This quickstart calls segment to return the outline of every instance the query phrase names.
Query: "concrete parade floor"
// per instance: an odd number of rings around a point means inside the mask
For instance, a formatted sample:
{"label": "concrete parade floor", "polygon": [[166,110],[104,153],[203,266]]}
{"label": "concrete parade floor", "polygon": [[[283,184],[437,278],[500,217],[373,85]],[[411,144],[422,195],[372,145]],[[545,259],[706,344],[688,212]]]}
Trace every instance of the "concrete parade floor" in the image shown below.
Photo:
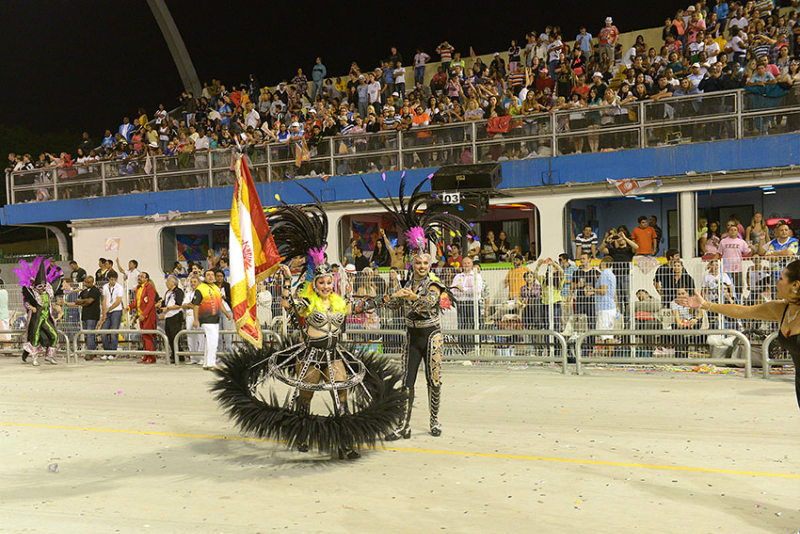
{"label": "concrete parade floor", "polygon": [[793,375],[746,379],[739,376],[587,369],[585,376],[563,376],[554,367],[444,365],[442,421],[445,435],[436,439],[427,433],[428,413],[423,374],[418,380],[411,439],[386,444],[355,461],[340,461],[316,454],[288,451],[280,444],[241,436],[211,399],[208,388],[213,375],[195,366],[137,365],[130,362],[95,362],[34,368],[15,358],[0,358],[0,533],[244,533],[289,532],[362,533],[426,532],[791,533],[800,531],[800,411],[794,398]]}

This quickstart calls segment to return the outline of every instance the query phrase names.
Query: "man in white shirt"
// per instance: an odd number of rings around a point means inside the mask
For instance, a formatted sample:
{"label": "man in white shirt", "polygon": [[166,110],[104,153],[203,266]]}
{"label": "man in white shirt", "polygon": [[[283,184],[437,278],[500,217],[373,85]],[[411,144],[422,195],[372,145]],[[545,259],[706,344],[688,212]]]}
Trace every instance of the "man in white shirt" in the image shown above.
{"label": "man in white shirt", "polygon": [[117,266],[124,279],[128,297],[128,302],[132,302],[134,299],[136,289],[138,285],[138,279],[140,272],[138,269],[138,263],[136,259],[131,259],[128,264],[129,269],[127,270],[123,269],[118,257],[117,259]]}
{"label": "man in white shirt", "polygon": [[248,102],[246,106],[247,112],[245,116],[245,127],[251,127],[256,130],[259,126],[260,120],[260,115],[255,109],[254,102]]}
{"label": "man in white shirt", "polygon": [[[454,277],[451,285],[453,293],[457,300],[458,326],[459,330],[471,330],[476,328],[475,321],[477,301],[480,300],[483,283],[481,275],[474,273],[473,266],[474,268],[473,260],[469,257],[463,257],[462,260],[463,271]],[[471,336],[459,336],[459,342],[465,344],[471,341]]]}
{"label": "man in white shirt", "polygon": [[[123,310],[123,305],[124,291],[121,285],[117,283],[118,279],[117,273],[113,270],[108,273],[108,282],[102,289],[102,299],[100,323],[103,330],[117,330],[120,326]],[[103,349],[109,351],[109,353],[100,357],[103,360],[115,360],[119,334],[113,333],[102,335]]]}

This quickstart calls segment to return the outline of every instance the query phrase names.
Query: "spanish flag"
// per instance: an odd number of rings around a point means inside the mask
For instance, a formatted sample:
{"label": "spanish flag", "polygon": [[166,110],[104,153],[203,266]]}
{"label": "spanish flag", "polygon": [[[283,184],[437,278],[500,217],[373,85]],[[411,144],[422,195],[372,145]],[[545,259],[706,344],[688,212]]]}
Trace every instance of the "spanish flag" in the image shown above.
{"label": "spanish flag", "polygon": [[232,313],[240,336],[255,346],[260,348],[262,344],[261,330],[257,316],[257,284],[275,272],[279,264],[279,254],[273,238],[269,234],[269,227],[245,159],[235,154],[234,169],[236,177],[230,222],[229,259]]}

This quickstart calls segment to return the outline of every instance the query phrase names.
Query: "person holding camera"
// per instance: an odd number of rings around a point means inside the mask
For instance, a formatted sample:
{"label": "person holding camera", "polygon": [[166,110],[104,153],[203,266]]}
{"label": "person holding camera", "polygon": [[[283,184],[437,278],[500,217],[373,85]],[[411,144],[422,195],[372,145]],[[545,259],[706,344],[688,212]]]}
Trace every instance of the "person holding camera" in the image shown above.
{"label": "person holding camera", "polygon": [[626,226],[622,225],[616,229],[613,228],[608,231],[600,245],[599,249],[602,253],[611,257],[613,261],[612,270],[616,278],[616,282],[617,296],[621,312],[626,315],[629,301],[629,287],[630,269],[633,258],[639,250],[639,245],[628,237],[628,230]]}

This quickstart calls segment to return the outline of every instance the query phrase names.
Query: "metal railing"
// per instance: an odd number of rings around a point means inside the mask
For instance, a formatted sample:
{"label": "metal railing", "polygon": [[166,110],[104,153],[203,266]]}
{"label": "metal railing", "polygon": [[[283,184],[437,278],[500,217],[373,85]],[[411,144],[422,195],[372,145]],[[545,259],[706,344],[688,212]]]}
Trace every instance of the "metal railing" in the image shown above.
{"label": "metal railing", "polygon": [[[562,368],[562,374],[568,374],[568,350],[566,338],[559,332],[552,330],[517,329],[513,330],[499,329],[476,329],[474,330],[442,330],[446,345],[461,345],[457,338],[476,336],[479,340],[469,352],[451,352],[444,356],[446,360],[457,361],[461,360],[480,361],[508,361],[553,362],[560,363]],[[502,345],[507,346],[526,346],[530,344],[524,340],[532,337],[555,338],[561,350],[559,354],[538,356],[530,354],[488,354],[480,349],[484,346]],[[373,342],[385,344],[386,340],[382,336],[395,336],[402,338],[407,336],[406,330],[377,329],[355,329],[351,328],[346,331],[345,340],[356,342],[350,337],[360,337],[381,336],[378,340],[366,340],[361,343],[366,344]],[[498,337],[515,338],[523,338],[521,342],[510,340],[497,340]],[[494,339],[488,342],[489,337]]]}
{"label": "metal railing", "polygon": [[[764,379],[769,379],[771,376],[771,366],[776,365],[793,365],[794,363],[791,358],[779,359],[770,359],[770,349],[772,344],[777,340],[778,334],[777,331],[768,335],[764,340],[762,344],[762,375]],[[799,372],[796,368],[794,372]]]}
{"label": "metal railing", "polygon": [[[182,338],[191,335],[197,335],[204,336],[204,331],[201,329],[183,329],[176,334],[172,353],[174,362],[177,366],[180,357],[193,356],[203,356],[204,352],[199,351],[181,350],[180,347]],[[267,341],[268,344],[277,343],[279,347],[283,345],[284,340],[277,332],[270,330],[262,329],[262,334],[272,338],[276,341]],[[237,330],[219,330],[219,336],[239,334]],[[229,350],[217,351],[217,356],[225,356],[231,353]]]}
{"label": "metal railing", "polygon": [[[473,163],[535,158],[575,153],[640,148],[728,139],[738,139],[800,130],[800,103],[795,92],[773,99],[738,90],[640,101],[617,105],[590,106],[529,115],[517,115],[502,125],[487,119],[399,131],[352,134],[323,138],[320,144],[311,148],[310,159],[298,167],[295,163],[295,147],[285,141],[246,146],[245,153],[256,182],[274,182],[296,177],[327,176],[433,167],[456,163]],[[9,204],[39,201],[108,196],[131,193],[233,185],[230,149],[217,149],[176,156],[162,156],[134,159],[5,173]]]}
{"label": "metal railing", "polygon": [[[158,330],[120,329],[87,329],[76,332],[75,337],[75,355],[77,364],[78,356],[93,355],[107,355],[112,354],[116,356],[131,355],[154,355],[163,357],[166,364],[169,364],[169,358],[168,339],[164,331]],[[86,348],[86,340],[84,339],[83,346],[78,349],[78,341],[81,337],[85,338],[86,335],[147,335],[149,334],[156,335],[162,339],[163,345],[163,349],[158,349],[158,345],[154,344],[153,350],[143,350],[123,348],[118,347],[115,351],[103,349],[90,350]]]}
{"label": "metal railing", "polygon": [[[14,345],[16,342],[9,340],[0,340],[0,352],[8,354],[23,354],[21,343],[15,347],[10,347],[6,350],[5,345]],[[65,333],[58,329],[56,329],[57,336],[63,336],[65,343],[65,355],[66,363],[69,364],[71,354],[72,356],[70,340]],[[0,335],[6,335],[24,337],[28,333],[24,330],[18,330],[0,330]],[[77,355],[75,358],[75,363],[77,363]],[[56,354],[58,356],[58,350]]]}
{"label": "metal railing", "polygon": [[[679,364],[689,362],[693,364],[700,364],[704,363],[717,364],[744,363],[745,378],[751,378],[751,345],[749,339],[739,331],[728,329],[704,329],[697,330],[592,330],[579,334],[575,339],[575,352],[576,372],[580,375],[583,371],[582,367],[584,363],[622,363],[651,364],[664,363]],[[590,337],[598,337],[603,335],[620,336],[645,337],[652,336],[658,339],[664,338],[705,336],[714,335],[728,335],[735,336],[742,343],[743,351],[743,358],[668,357],[605,356],[591,356],[585,359],[582,354],[584,341]],[[610,343],[606,344],[599,340],[595,345],[608,349],[620,348],[620,344]]]}

